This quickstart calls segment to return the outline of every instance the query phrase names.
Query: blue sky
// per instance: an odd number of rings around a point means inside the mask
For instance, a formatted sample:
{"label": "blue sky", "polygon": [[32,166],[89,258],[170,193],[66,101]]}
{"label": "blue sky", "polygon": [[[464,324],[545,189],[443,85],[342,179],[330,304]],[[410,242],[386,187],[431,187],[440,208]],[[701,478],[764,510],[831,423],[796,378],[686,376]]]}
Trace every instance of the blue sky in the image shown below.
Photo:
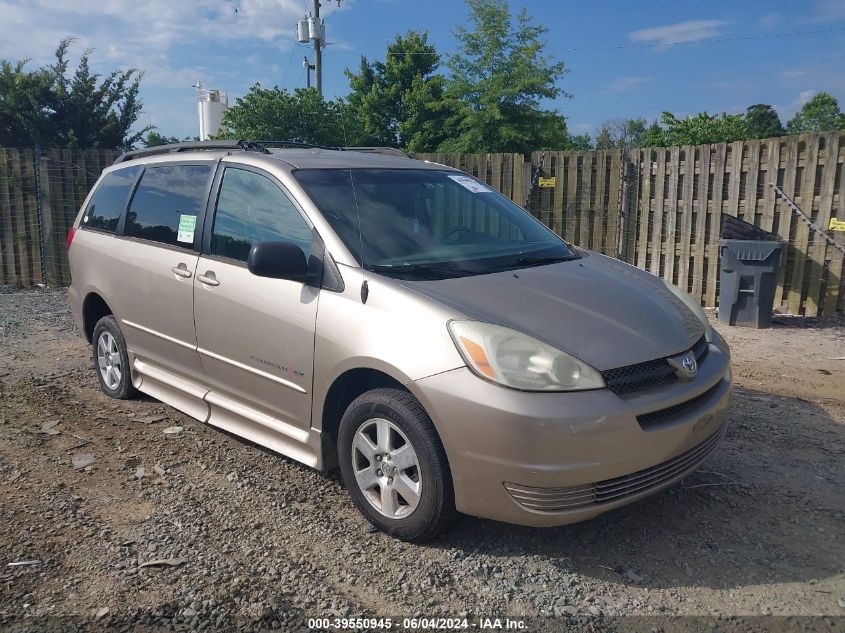
{"label": "blue sky", "polygon": [[[559,86],[574,97],[549,104],[567,117],[570,131],[593,133],[606,118],[643,116],[654,120],[666,109],[680,115],[708,112],[740,112],[753,103],[772,103],[784,122],[817,91],[831,92],[845,108],[845,0],[720,1],[656,0],[646,3],[611,0],[584,2],[527,0],[509,3],[514,12],[524,6],[537,23],[547,26],[548,53],[564,61],[568,69]],[[49,62],[57,40],[66,35],[78,36],[74,60],[83,48],[93,48],[92,61],[96,70],[135,66],[146,71],[141,93],[145,106],[141,122],[154,124],[166,135],[194,135],[198,132],[193,84],[199,78],[205,86],[228,91],[231,103],[257,81],[264,86],[305,87],[302,58],[311,51],[295,42],[295,23],[305,12],[306,0],[5,0],[0,0],[0,59],[30,58],[33,65]],[[324,54],[324,90],[327,96],[343,96],[349,90],[344,68],[356,68],[362,54],[371,59],[382,59],[387,42],[410,29],[429,31],[430,40],[446,56],[455,49],[454,27],[467,24],[467,7],[459,0],[345,0],[339,10],[335,2],[323,1],[329,44]]]}

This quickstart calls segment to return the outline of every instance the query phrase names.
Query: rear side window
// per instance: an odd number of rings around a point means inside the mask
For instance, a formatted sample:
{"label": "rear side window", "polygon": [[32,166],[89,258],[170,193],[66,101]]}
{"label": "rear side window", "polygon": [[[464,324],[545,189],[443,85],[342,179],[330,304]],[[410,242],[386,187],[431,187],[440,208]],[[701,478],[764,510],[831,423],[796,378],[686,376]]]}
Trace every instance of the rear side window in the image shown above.
{"label": "rear side window", "polygon": [[131,189],[140,171],[140,166],[134,166],[110,172],[103,177],[89,202],[82,219],[81,226],[114,233],[124,209]]}
{"label": "rear side window", "polygon": [[125,225],[124,235],[189,248],[193,246],[196,222],[205,205],[208,184],[212,170],[210,165],[164,165],[146,168],[131,203]]}

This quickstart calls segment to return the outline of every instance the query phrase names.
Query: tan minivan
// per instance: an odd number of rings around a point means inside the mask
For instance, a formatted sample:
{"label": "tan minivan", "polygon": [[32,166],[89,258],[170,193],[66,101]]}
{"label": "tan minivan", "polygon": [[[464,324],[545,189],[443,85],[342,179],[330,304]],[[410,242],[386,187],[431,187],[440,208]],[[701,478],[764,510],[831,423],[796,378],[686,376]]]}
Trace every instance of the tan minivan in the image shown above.
{"label": "tan minivan", "polygon": [[118,399],[142,391],[196,418],[321,470],[339,466],[354,503],[373,525],[401,539],[422,541],[440,532],[457,512],[519,524],[548,527],[587,519],[665,488],[695,470],[715,451],[725,432],[732,387],[728,345],[710,326],[699,305],[673,285],[620,261],[570,246],[526,212],[483,183],[455,169],[386,152],[295,147],[269,150],[265,144],[222,141],[174,145],[129,152],[106,169],[85,203],[68,237],[73,310],[91,346],[101,390]]}

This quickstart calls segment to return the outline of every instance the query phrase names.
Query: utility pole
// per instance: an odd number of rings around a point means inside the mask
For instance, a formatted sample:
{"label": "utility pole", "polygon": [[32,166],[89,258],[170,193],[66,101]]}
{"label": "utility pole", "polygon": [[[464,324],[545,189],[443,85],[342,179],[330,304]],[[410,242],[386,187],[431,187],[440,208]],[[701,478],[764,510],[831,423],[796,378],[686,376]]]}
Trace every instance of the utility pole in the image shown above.
{"label": "utility pole", "polygon": [[[306,44],[313,41],[314,55],[314,64],[310,65],[307,58],[303,65],[308,69],[313,69],[315,73],[317,90],[321,97],[323,93],[322,86],[322,48],[326,45],[325,30],[325,25],[320,15],[321,0],[312,0],[312,11],[297,23],[297,38],[299,43]],[[339,7],[343,0],[335,0]],[[310,72],[308,86],[310,88]]]}
{"label": "utility pole", "polygon": [[[322,97],[322,47],[324,44],[324,30],[319,30],[323,37],[314,38],[315,64],[316,87],[319,95]],[[321,25],[320,16],[320,0],[313,0],[313,13],[317,25]]]}
{"label": "utility pole", "polygon": [[315,65],[310,63],[306,55],[303,60],[303,65],[306,70],[306,87],[309,88],[311,87],[311,71],[315,69]]}

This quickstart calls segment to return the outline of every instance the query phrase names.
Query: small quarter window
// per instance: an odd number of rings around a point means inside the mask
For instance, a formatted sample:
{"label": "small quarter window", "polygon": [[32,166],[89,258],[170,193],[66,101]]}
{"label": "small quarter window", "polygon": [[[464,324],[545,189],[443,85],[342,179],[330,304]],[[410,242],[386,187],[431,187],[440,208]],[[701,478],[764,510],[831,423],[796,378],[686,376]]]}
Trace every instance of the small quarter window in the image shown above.
{"label": "small quarter window", "polygon": [[146,168],[130,205],[125,225],[125,235],[188,248],[193,247],[197,219],[204,209],[208,183],[211,173],[211,165],[163,165]]}
{"label": "small quarter window", "polygon": [[120,217],[124,210],[130,191],[141,169],[138,165],[110,172],[103,177],[87,206],[82,218],[81,226],[88,228],[115,233]]}
{"label": "small quarter window", "polygon": [[265,241],[281,241],[292,242],[301,248],[307,257],[312,236],[311,229],[286,194],[271,180],[255,172],[229,167],[225,172],[220,188],[212,235],[211,254],[246,262],[253,243]]}

